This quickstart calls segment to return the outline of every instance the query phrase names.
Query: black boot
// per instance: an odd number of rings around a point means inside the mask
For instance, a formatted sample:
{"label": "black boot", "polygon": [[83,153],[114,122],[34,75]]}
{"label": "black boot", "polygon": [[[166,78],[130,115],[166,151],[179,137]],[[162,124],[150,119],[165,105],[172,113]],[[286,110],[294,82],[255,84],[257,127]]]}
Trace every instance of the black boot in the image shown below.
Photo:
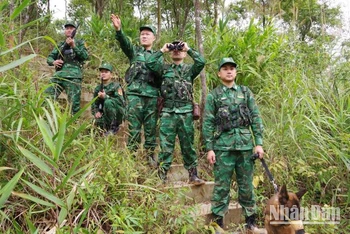
{"label": "black boot", "polygon": [[247,229],[252,231],[256,229],[257,229],[256,222],[256,215],[254,214],[245,218],[246,223],[246,227]]}
{"label": "black boot", "polygon": [[105,133],[103,134],[106,136],[112,135],[116,135],[119,129],[119,125],[121,125],[115,120],[113,121],[112,121],[111,125],[107,128]]}
{"label": "black boot", "polygon": [[213,221],[214,222],[220,227],[223,228],[223,217],[222,216],[214,215],[212,216],[214,216]]}
{"label": "black boot", "polygon": [[154,153],[154,149],[147,149],[146,152],[148,163],[149,166],[154,169],[157,168],[157,161],[155,159]]}
{"label": "black boot", "polygon": [[223,218],[224,217],[220,216],[213,214],[213,222],[217,224],[217,226],[214,226],[215,230],[215,234],[222,234],[224,233],[223,226],[224,228],[223,222]]}
{"label": "black boot", "polygon": [[166,171],[162,168],[158,167],[158,176],[162,181],[164,184],[167,183],[167,171]]}
{"label": "black boot", "polygon": [[199,178],[197,174],[197,168],[192,168],[188,170],[189,174],[189,183],[192,184],[197,185],[201,185],[205,183],[205,181]]}

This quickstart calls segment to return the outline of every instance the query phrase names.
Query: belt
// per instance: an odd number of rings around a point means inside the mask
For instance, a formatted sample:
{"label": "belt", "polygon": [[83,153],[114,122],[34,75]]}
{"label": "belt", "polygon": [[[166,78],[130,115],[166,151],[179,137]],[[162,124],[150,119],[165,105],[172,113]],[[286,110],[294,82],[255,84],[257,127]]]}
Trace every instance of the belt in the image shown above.
{"label": "belt", "polygon": [[181,107],[191,104],[191,102],[175,101],[170,100],[166,100],[164,103],[164,107],[168,108]]}

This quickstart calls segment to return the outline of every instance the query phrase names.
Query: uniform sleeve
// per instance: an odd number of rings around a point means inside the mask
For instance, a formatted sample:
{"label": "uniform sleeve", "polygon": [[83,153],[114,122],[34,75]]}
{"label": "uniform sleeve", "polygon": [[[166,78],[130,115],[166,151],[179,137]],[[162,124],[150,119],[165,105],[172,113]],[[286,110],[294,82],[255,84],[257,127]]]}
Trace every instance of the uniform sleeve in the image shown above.
{"label": "uniform sleeve", "polygon": [[[91,106],[91,112],[94,117],[95,115],[98,111],[98,97],[93,104]],[[99,88],[101,86],[98,86],[94,89],[93,98],[96,98],[98,96]]]}
{"label": "uniform sleeve", "polygon": [[57,48],[55,47],[49,55],[47,59],[47,62],[49,66],[53,66],[53,63],[58,57],[59,52]]}
{"label": "uniform sleeve", "polygon": [[129,59],[131,61],[134,55],[134,53],[135,49],[133,44],[131,42],[126,36],[122,30],[122,28],[120,31],[116,31],[116,40],[119,41],[120,45],[121,48],[124,53]]}
{"label": "uniform sleeve", "polygon": [[263,132],[264,130],[262,120],[258,107],[255,102],[254,96],[250,89],[248,87],[247,93],[248,91],[248,107],[250,111],[252,121],[251,126],[252,131],[254,136],[255,144],[256,145],[263,145]]}
{"label": "uniform sleeve", "polygon": [[79,41],[75,47],[74,46],[73,50],[75,53],[76,54],[75,59],[81,62],[82,62],[88,59],[89,57],[87,49],[86,49],[84,41]]}
{"label": "uniform sleeve", "polygon": [[202,55],[196,51],[192,49],[191,49],[186,53],[194,60],[194,64],[192,65],[191,70],[190,69],[192,81],[195,79],[202,70],[204,68],[206,61]]}
{"label": "uniform sleeve", "polygon": [[206,99],[204,111],[203,121],[202,132],[204,139],[206,151],[207,152],[214,149],[214,133],[216,129],[215,120],[215,107],[214,98],[212,94],[213,93],[209,93]]}
{"label": "uniform sleeve", "polygon": [[164,63],[163,57],[163,53],[160,51],[158,51],[150,55],[146,61],[146,66],[150,71],[154,72],[157,76],[157,77],[161,77],[162,75]]}

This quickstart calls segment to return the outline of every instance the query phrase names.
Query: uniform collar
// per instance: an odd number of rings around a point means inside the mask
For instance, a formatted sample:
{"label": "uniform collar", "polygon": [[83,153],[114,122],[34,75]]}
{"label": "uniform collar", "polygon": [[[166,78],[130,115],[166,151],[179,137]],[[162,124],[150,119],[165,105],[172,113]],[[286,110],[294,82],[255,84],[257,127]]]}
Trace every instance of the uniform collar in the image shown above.
{"label": "uniform collar", "polygon": [[223,89],[224,91],[231,90],[235,90],[236,91],[238,87],[236,83],[230,88],[222,84]]}
{"label": "uniform collar", "polygon": [[171,67],[174,68],[178,68],[176,67],[181,68],[183,67],[183,63],[181,63],[178,65],[177,65],[174,63],[172,63]]}
{"label": "uniform collar", "polygon": [[144,48],[143,47],[144,52],[154,53],[153,52],[155,51],[153,49],[147,50]]}

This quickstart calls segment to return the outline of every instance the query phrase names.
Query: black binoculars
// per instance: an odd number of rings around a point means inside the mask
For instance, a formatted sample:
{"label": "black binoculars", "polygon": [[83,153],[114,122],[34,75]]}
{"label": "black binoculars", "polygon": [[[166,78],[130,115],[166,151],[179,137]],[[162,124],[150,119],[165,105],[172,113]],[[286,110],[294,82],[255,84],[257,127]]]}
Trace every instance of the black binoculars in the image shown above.
{"label": "black binoculars", "polygon": [[184,43],[180,42],[173,42],[172,44],[168,44],[167,47],[170,51],[176,50],[181,51],[183,49],[184,45]]}

